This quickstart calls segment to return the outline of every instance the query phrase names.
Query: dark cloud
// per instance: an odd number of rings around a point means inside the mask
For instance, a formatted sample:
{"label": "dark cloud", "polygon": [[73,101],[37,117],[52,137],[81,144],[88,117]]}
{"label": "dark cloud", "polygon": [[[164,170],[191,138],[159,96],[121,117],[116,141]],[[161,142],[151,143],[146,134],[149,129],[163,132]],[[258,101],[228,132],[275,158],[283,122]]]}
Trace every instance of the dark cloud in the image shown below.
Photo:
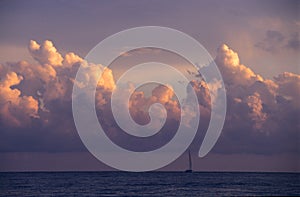
{"label": "dark cloud", "polygon": [[284,37],[280,32],[276,31],[268,30],[266,33],[267,39],[272,41],[279,42],[283,41],[284,39]]}
{"label": "dark cloud", "polygon": [[296,32],[295,33],[291,35],[286,46],[289,50],[290,49],[297,51],[300,49],[300,43],[299,34],[300,33]]}
{"label": "dark cloud", "polygon": [[295,32],[290,35],[284,36],[281,32],[272,30],[268,30],[265,34],[265,38],[261,41],[255,44],[254,46],[260,49],[271,53],[275,53],[281,51],[279,50],[290,49],[296,51],[298,51],[300,48],[300,44],[299,33],[297,32]]}
{"label": "dark cloud", "polygon": [[281,32],[273,30],[267,30],[265,34],[265,38],[261,41],[255,44],[254,46],[261,49],[266,51],[269,52],[273,52],[271,53],[277,52],[277,51],[281,46],[281,45],[285,38]]}

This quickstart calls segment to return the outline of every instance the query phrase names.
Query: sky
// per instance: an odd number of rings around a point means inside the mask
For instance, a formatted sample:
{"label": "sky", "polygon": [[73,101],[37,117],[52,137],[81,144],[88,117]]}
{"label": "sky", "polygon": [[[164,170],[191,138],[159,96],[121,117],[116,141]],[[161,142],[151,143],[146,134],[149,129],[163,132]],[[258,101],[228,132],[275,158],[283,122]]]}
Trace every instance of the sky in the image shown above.
{"label": "sky", "polygon": [[[206,157],[197,159],[197,153],[209,121],[212,98],[208,90],[212,85],[204,82],[195,70],[189,70],[189,64],[168,52],[157,50],[140,50],[121,56],[112,68],[104,70],[102,78],[98,83],[95,101],[98,119],[103,124],[108,136],[118,144],[129,149],[144,151],[159,147],[171,139],[179,123],[180,109],[171,86],[152,85],[133,91],[133,85],[129,84],[121,90],[133,93],[129,105],[131,116],[138,124],[145,124],[150,121],[147,110],[151,104],[158,102],[165,106],[168,117],[162,131],[147,142],[122,134],[112,115],[110,107],[110,96],[116,89],[116,81],[121,73],[132,63],[159,58],[168,63],[172,64],[193,80],[191,84],[198,98],[201,113],[200,126],[191,147],[195,170],[216,171],[299,171],[300,91],[300,64],[299,60],[300,42],[299,34],[300,22],[299,9],[300,5],[298,1],[158,1],[14,1],[0,1],[0,171],[57,170],[113,170],[92,156],[83,145],[76,130],[72,114],[72,91],[77,70],[90,50],[106,37],[125,29],[141,26],[162,26],[177,29],[191,36],[203,45],[212,56],[222,75],[227,93],[227,112],[224,127],[216,145]],[[160,170],[185,170],[187,166],[187,155],[183,154],[176,161]],[[86,69],[90,80],[95,80],[96,76],[94,69]],[[86,62],[89,64],[102,62]]]}

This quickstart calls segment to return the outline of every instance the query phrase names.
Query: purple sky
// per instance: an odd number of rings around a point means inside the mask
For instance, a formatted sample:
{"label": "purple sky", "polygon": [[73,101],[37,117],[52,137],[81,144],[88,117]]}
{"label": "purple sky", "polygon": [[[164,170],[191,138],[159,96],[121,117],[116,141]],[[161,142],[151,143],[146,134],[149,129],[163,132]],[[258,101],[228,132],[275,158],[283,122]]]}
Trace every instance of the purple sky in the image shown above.
{"label": "purple sky", "polygon": [[[186,33],[196,39],[209,51],[222,73],[227,91],[227,113],[225,125],[221,136],[212,152],[206,158],[197,158],[196,154],[198,150],[206,128],[210,111],[209,103],[211,98],[207,94],[207,87],[198,81],[193,84],[201,106],[201,121],[197,136],[191,146],[195,170],[230,171],[299,171],[300,94],[300,69],[299,61],[300,41],[299,34],[300,20],[299,11],[300,5],[298,1],[133,1],[0,1],[0,161],[0,171],[27,170],[111,170],[88,153],[81,142],[74,125],[71,104],[71,93],[74,79],[78,64],[93,47],[108,36],[128,28],[151,25],[170,27]],[[132,117],[138,122],[147,122],[147,115],[140,111],[142,103],[149,103],[153,98],[165,103],[166,97],[169,105],[168,111],[171,115],[164,128],[164,132],[174,131],[177,124],[177,105],[170,91],[161,87],[156,87],[157,94],[150,98],[146,96],[136,99],[136,103],[132,105]],[[107,123],[110,137],[121,144],[128,140],[126,136],[116,134],[118,129],[111,117],[107,104],[114,85],[114,76],[107,72],[105,83],[99,86],[98,109],[99,120]],[[162,170],[184,170],[187,166],[185,153],[177,160]],[[162,134],[158,141],[153,142],[154,146],[169,138]],[[162,52],[157,52],[157,57],[168,56]],[[179,65],[183,63],[173,58]],[[137,60],[143,57],[136,55]]]}

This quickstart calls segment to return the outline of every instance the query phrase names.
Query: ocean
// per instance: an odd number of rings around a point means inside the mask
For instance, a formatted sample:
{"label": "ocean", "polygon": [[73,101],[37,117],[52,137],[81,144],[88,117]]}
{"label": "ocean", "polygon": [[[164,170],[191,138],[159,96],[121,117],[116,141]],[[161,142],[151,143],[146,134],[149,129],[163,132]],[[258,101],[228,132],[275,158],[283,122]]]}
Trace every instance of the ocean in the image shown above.
{"label": "ocean", "polygon": [[266,195],[271,196],[286,195],[300,195],[300,173],[279,173],[217,172],[195,172],[191,173],[177,172],[150,172],[140,173],[118,172],[2,172],[0,175],[0,195],[3,196],[241,196]]}

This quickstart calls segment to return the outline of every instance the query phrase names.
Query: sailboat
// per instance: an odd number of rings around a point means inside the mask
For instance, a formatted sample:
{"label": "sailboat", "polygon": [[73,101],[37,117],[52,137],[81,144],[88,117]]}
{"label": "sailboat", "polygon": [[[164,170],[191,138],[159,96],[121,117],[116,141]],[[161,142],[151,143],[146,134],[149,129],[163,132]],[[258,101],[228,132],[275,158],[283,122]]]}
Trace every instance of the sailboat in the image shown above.
{"label": "sailboat", "polygon": [[184,172],[188,173],[192,173],[193,172],[192,169],[192,163],[190,150],[188,151],[189,161],[189,168]]}

